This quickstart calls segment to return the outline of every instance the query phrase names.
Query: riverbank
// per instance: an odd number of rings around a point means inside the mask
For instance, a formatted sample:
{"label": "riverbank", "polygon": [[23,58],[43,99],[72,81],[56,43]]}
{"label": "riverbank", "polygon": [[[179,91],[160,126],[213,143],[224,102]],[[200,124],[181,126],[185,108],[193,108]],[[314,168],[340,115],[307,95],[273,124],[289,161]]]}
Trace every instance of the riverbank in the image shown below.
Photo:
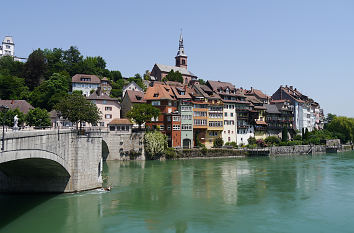
{"label": "riverbank", "polygon": [[181,159],[204,158],[217,158],[240,157],[263,156],[271,156],[294,155],[307,155],[318,154],[342,152],[354,150],[352,145],[340,145],[336,147],[331,147],[324,145],[296,145],[294,146],[276,146],[264,148],[254,149],[243,148],[239,149],[234,149],[214,148],[206,150],[200,149],[179,149],[175,150],[175,154],[170,155],[166,156],[166,159]]}

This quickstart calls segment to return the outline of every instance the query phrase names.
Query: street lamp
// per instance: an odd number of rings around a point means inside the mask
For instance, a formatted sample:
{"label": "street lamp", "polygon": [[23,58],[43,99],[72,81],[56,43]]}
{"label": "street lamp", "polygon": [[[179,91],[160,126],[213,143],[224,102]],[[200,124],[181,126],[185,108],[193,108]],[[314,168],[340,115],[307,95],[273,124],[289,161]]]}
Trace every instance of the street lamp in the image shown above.
{"label": "street lamp", "polygon": [[3,117],[2,121],[3,125],[2,140],[2,144],[1,151],[4,151],[4,145],[5,129],[5,125],[6,113],[9,109],[9,107],[5,105],[1,105],[0,107],[0,111],[3,113]]}
{"label": "street lamp", "polygon": [[58,122],[57,120],[58,134],[58,142],[59,140],[60,134],[59,129],[60,131],[60,123],[61,113],[59,112],[57,112]]}

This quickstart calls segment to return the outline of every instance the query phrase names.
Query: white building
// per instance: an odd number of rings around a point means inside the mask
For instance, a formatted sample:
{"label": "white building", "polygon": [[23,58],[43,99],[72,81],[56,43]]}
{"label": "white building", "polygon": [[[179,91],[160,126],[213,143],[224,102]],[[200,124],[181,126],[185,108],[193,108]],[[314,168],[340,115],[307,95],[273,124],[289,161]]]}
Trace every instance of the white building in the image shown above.
{"label": "white building", "polygon": [[133,81],[123,87],[122,92],[123,90],[122,97],[126,96],[125,95],[125,92],[128,90],[136,91],[140,92],[144,92],[144,90],[138,85]]}
{"label": "white building", "polygon": [[72,77],[72,91],[82,91],[82,94],[87,97],[90,96],[90,95],[92,92],[97,90],[101,83],[101,80],[96,75],[78,74],[77,74]]}
{"label": "white building", "polygon": [[2,45],[0,47],[0,56],[10,56],[14,57],[15,51],[15,45],[12,37],[10,36],[5,36],[4,40],[2,41]]}
{"label": "white building", "polygon": [[236,109],[235,104],[233,103],[225,103],[224,101],[224,107],[223,111],[224,115],[224,131],[222,132],[222,136],[224,143],[229,142],[236,142],[237,128]]}

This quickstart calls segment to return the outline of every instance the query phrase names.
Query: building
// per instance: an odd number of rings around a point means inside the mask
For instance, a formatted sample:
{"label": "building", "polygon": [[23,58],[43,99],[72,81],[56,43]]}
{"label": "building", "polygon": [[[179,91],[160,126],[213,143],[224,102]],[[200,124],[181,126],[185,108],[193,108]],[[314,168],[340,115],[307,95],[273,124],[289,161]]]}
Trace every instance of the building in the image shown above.
{"label": "building", "polygon": [[119,100],[110,97],[106,94],[101,91],[99,87],[97,90],[92,93],[88,98],[87,96],[87,100],[89,100],[96,105],[101,113],[102,118],[99,123],[100,128],[101,127],[107,127],[108,123],[112,121],[112,119],[118,118],[119,119],[120,118],[121,106],[118,101]]}
{"label": "building", "polygon": [[133,90],[126,90],[125,94],[123,97],[121,104],[121,113],[122,117],[126,117],[126,115],[132,108],[134,104],[139,104],[146,103],[146,101],[144,99],[144,92],[137,91]]}
{"label": "building", "polygon": [[95,75],[79,74],[77,74],[72,77],[72,91],[82,91],[82,94],[87,97],[99,88],[100,88],[100,92],[104,93],[109,96],[112,88],[110,84],[108,79],[104,77],[102,80],[97,76]]}
{"label": "building", "polygon": [[[180,113],[180,120],[181,142],[181,146],[184,148],[192,148],[193,146],[193,109],[192,98],[188,90],[189,89],[187,86],[183,87],[179,86],[170,86],[172,89],[177,99],[178,113]],[[178,124],[173,124],[172,129],[174,130],[179,128]],[[173,118],[173,123],[175,122]],[[176,117],[174,116],[173,116],[174,119]]]}
{"label": "building", "polygon": [[180,119],[180,115],[177,111],[177,100],[170,86],[163,84],[158,83],[154,83],[154,85],[147,88],[144,98],[147,104],[150,104],[160,110],[160,116],[156,119],[151,119],[151,121],[146,123],[146,128],[151,129],[158,129],[167,136],[168,145],[171,147],[181,147],[181,140],[180,131],[177,127],[173,130],[172,125],[180,125],[180,121],[177,120]]}
{"label": "building", "polygon": [[[302,131],[306,129],[310,131],[316,128],[320,129],[323,125],[323,117],[321,120],[320,114],[321,110],[319,104],[312,99],[298,91],[297,89],[292,86],[288,86],[280,86],[278,90],[272,95],[272,100],[289,100],[294,107],[294,126],[296,130]],[[318,114],[318,121],[316,124],[316,111]]]}
{"label": "building", "polygon": [[249,115],[250,125],[252,125],[254,129],[254,137],[257,139],[265,139],[267,136],[267,132],[266,134],[267,129],[266,116],[266,107],[264,106],[264,102],[254,95],[246,95],[246,100],[250,103],[249,108]]}
{"label": "building", "polygon": [[14,41],[12,36],[5,36],[5,37],[0,46],[0,57],[5,56],[9,56],[13,57],[15,61],[25,62],[26,60],[26,58],[16,57],[15,54],[15,46]]}
{"label": "building", "polygon": [[222,136],[224,143],[229,142],[237,142],[237,124],[236,103],[237,99],[236,90],[235,86],[228,82],[214,81],[208,80],[207,85],[216,93],[220,96],[223,103],[224,125],[222,133]]}
{"label": "building", "polygon": [[196,92],[201,95],[201,102],[204,103],[197,107],[207,104],[207,130],[206,130],[204,143],[207,148],[213,147],[214,140],[219,137],[222,138],[223,126],[224,121],[223,112],[223,103],[219,95],[215,93],[206,85],[194,84],[193,87]]}
{"label": "building", "polygon": [[109,131],[114,132],[120,134],[129,134],[129,136],[132,132],[132,123],[129,119],[123,118],[115,118],[107,124]]}
{"label": "building", "polygon": [[179,49],[175,58],[175,66],[165,65],[159,64],[155,64],[150,74],[152,80],[157,81],[163,81],[163,78],[172,70],[175,72],[179,71],[178,72],[182,74],[184,84],[188,84],[192,79],[193,81],[197,80],[197,77],[187,69],[188,65],[187,64],[187,56],[184,51],[183,38],[181,33],[179,41]]}
{"label": "building", "polygon": [[123,91],[122,96],[124,97],[127,90],[129,90],[139,92],[144,92],[144,90],[138,85],[133,81],[128,84],[124,86],[123,85],[122,93]]}
{"label": "building", "polygon": [[0,105],[6,106],[10,109],[13,110],[17,109],[24,114],[26,114],[32,109],[34,109],[34,107],[29,103],[25,100],[0,100]]}
{"label": "building", "polygon": [[0,56],[10,56],[14,57],[15,55],[15,45],[12,37],[10,36],[5,36],[4,40],[2,41],[2,45],[0,47]]}
{"label": "building", "polygon": [[250,122],[250,116],[251,104],[246,98],[244,89],[237,89],[236,92],[236,100],[237,100],[235,105],[237,117],[237,144],[240,145],[246,145],[248,144],[248,140],[250,137],[254,137],[254,127]]}
{"label": "building", "polygon": [[266,109],[267,135],[270,136],[276,136],[281,137],[283,129],[287,129],[287,130],[289,134],[289,138],[291,138],[296,134],[294,128],[293,122],[294,114],[294,107],[290,102],[289,100],[273,100],[269,104],[265,104]]}

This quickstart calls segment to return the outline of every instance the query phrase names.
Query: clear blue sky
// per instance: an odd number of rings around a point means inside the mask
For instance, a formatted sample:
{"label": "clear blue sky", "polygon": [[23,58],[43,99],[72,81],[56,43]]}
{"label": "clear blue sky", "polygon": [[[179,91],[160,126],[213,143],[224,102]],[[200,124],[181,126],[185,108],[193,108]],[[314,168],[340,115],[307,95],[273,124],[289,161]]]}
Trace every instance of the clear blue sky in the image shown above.
{"label": "clear blue sky", "polygon": [[189,58],[189,69],[203,79],[230,81],[238,87],[250,88],[255,87],[270,95],[282,84],[292,85],[319,102],[325,111],[354,117],[354,0],[298,0],[294,1],[280,0],[190,1],[152,1],[120,1],[113,0],[91,1],[86,0],[36,1],[18,0],[6,2],[0,15],[2,25],[0,36],[10,35],[14,36],[17,56],[28,56],[35,48],[67,48],[71,45],[77,46],[84,56],[102,56],[106,61],[109,69],[120,70],[124,76],[129,76],[149,70],[157,63],[173,65],[178,46],[179,28],[183,28],[185,50]]}

